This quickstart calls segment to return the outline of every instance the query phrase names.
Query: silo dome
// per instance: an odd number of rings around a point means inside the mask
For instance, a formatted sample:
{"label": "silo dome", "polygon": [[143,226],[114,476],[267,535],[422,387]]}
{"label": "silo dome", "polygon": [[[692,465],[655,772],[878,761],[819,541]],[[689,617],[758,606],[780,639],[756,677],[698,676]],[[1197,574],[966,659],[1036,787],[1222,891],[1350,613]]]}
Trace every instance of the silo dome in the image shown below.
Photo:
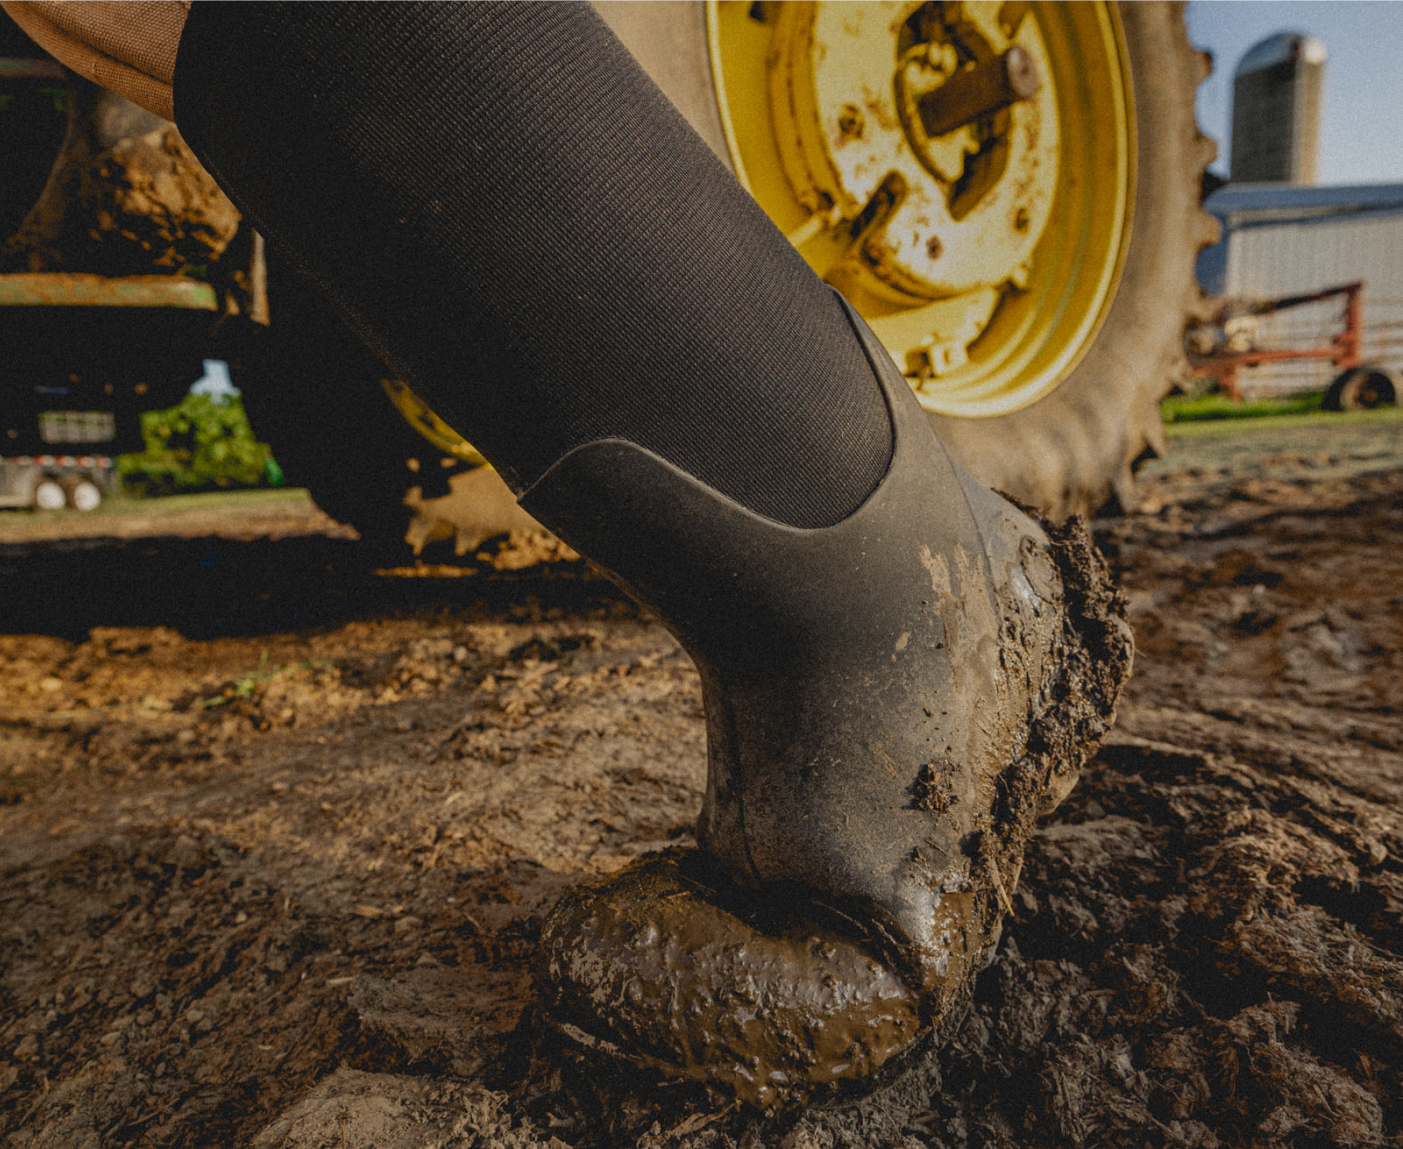
{"label": "silo dome", "polygon": [[1315,64],[1324,64],[1327,58],[1327,47],[1319,38],[1300,32],[1285,31],[1273,35],[1257,43],[1246,52],[1238,64],[1234,74],[1238,76],[1297,60]]}

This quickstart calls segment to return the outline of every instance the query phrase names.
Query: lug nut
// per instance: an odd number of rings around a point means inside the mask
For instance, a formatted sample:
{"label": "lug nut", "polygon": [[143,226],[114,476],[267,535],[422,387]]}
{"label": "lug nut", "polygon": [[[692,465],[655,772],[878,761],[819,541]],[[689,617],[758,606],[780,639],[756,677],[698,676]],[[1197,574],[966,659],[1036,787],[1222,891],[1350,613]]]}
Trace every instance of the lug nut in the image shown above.
{"label": "lug nut", "polygon": [[851,138],[861,138],[865,128],[865,118],[860,108],[852,104],[847,104],[841,109],[838,119],[838,128],[842,135]]}
{"label": "lug nut", "polygon": [[943,73],[953,73],[958,66],[959,61],[957,52],[951,44],[933,41],[926,47],[926,63],[930,68]]}
{"label": "lug nut", "polygon": [[980,117],[1029,98],[1039,90],[1041,80],[1033,57],[1024,49],[1015,45],[1002,55],[954,74],[944,85],[920,97],[918,106],[923,126],[930,137],[944,135]]}

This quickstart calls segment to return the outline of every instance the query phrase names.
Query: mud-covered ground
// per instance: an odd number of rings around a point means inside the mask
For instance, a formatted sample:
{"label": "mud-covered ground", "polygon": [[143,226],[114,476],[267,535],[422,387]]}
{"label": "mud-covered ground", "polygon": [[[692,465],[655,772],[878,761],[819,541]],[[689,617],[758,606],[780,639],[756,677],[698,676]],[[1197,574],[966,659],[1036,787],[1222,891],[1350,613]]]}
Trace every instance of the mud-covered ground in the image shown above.
{"label": "mud-covered ground", "polygon": [[167,535],[0,542],[0,1138],[7,1147],[226,1146],[414,1149],[443,1146],[940,1147],[1398,1145],[1403,1133],[1403,469],[1375,471],[1300,452],[1235,461],[1159,465],[1145,486],[1147,512],[1099,527],[1129,597],[1140,657],[1115,735],[1033,843],[999,954],[958,1037],[871,1096],[770,1120],[575,1063],[556,1053],[532,1022],[530,985],[542,911],[565,884],[689,837],[703,782],[702,716],[696,675],[668,635],[574,565],[488,577],[377,576],[350,541],[303,508],[269,538],[240,537],[235,513]]}

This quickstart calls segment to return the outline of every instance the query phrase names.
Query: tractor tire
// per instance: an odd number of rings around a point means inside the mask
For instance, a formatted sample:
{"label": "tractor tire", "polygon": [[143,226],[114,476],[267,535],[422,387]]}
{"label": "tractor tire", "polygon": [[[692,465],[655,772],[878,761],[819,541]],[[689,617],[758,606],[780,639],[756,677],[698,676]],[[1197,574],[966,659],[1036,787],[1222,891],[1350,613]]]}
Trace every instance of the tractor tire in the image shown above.
{"label": "tractor tire", "polygon": [[[983,482],[1057,518],[1134,506],[1132,468],[1165,448],[1158,403],[1187,370],[1182,347],[1184,324],[1202,301],[1193,270],[1199,250],[1216,240],[1218,224],[1200,208],[1202,174],[1217,152],[1214,144],[1197,130],[1194,93],[1209,71],[1208,57],[1188,44],[1182,3],[1131,1],[1117,5],[1133,95],[1136,175],[1123,270],[1100,327],[1078,363],[1048,395],[1011,413],[976,418],[931,413],[932,424],[961,463]],[[707,60],[709,37],[705,5],[655,5],[598,1],[596,8],[717,154],[733,165]],[[888,345],[901,364],[901,349]]]}

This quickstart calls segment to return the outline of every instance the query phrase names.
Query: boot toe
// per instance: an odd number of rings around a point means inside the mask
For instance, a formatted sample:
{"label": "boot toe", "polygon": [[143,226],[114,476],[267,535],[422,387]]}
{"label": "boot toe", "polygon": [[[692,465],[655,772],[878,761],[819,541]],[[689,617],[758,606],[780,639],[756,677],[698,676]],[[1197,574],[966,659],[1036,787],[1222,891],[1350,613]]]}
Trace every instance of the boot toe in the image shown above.
{"label": "boot toe", "polygon": [[731,883],[700,853],[675,850],[644,858],[608,878],[572,889],[551,912],[543,933],[543,992],[548,1016],[560,1035],[589,1051],[673,1080],[691,1081],[763,1109],[799,1103],[819,1092],[868,1081],[913,1048],[925,1030],[921,994],[843,933]]}

